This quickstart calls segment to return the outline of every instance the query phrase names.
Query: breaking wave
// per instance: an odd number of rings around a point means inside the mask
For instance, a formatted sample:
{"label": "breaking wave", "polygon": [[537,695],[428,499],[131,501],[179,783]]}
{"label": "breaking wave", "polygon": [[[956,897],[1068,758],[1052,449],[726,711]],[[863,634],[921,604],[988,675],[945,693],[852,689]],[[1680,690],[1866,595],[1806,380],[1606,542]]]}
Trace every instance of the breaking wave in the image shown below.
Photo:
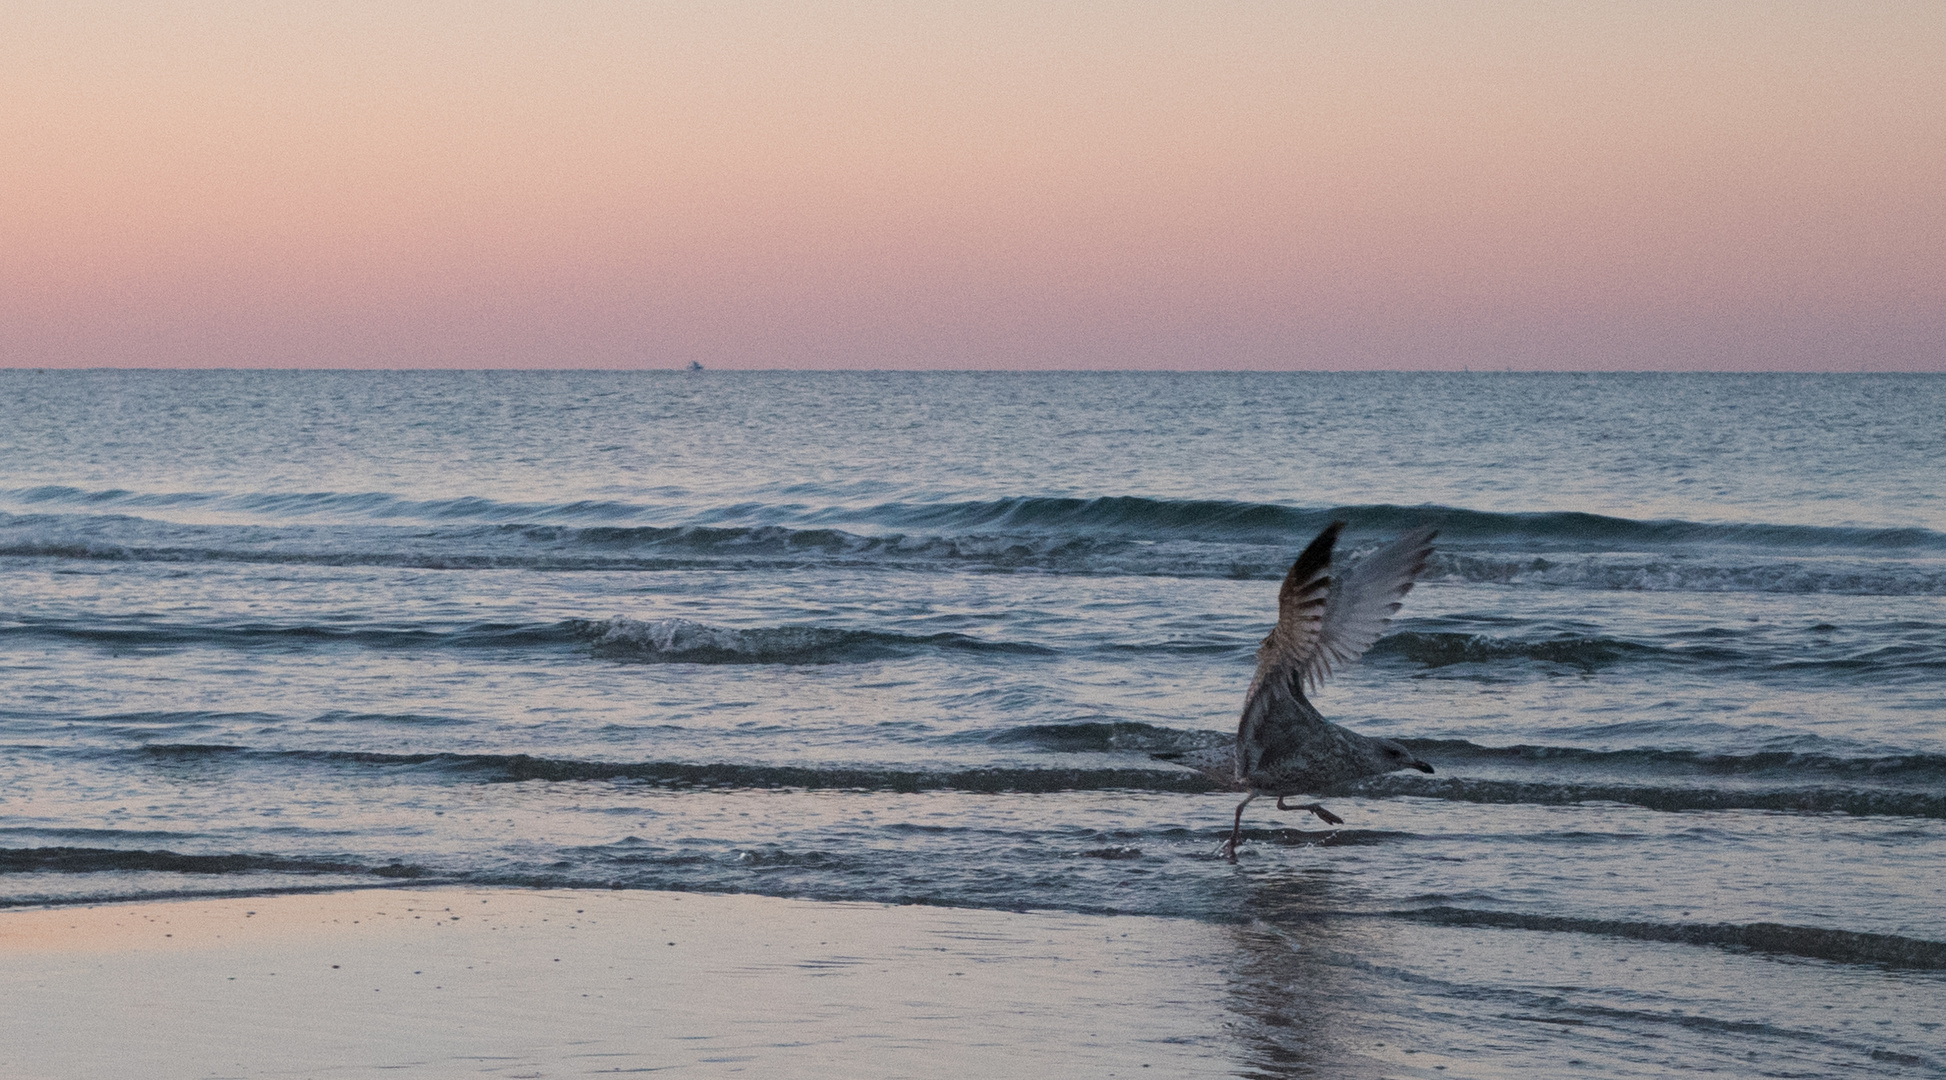
{"label": "breaking wave", "polygon": [[1371,796],[1405,795],[1483,804],[1570,805],[1593,802],[1619,803],[1660,811],[1752,810],[1946,819],[1946,755],[1918,754],[1853,757],[1780,751],[1739,754],[1657,749],[1602,750],[1539,746],[1482,747],[1462,740],[1402,739],[1407,747],[1442,770],[1437,775],[1389,774],[1356,782],[1348,790]]}
{"label": "breaking wave", "polygon": [[1111,496],[1089,498],[1042,496],[941,503],[889,503],[865,507],[746,506],[703,508],[584,499],[557,503],[511,502],[476,496],[421,500],[383,492],[147,492],[47,485],[0,491],[0,504],[41,513],[121,511],[216,510],[272,520],[322,517],[344,521],[417,521],[435,525],[463,522],[561,527],[581,522],[590,541],[649,539],[690,526],[705,540],[765,534],[768,527],[785,526],[783,533],[847,535],[838,529],[917,531],[941,535],[1051,533],[1289,544],[1306,538],[1331,520],[1346,520],[1354,533],[1388,534],[1423,525],[1435,526],[1449,542],[1592,545],[1606,549],[1706,544],[1799,549],[1834,548],[1946,551],[1946,534],[1923,528],[1640,520],[1580,512],[1493,512],[1429,504],[1414,506],[1387,504],[1311,507],[1265,502]]}
{"label": "breaking wave", "polygon": [[62,485],[0,490],[0,501],[22,507],[110,509],[141,511],[191,510],[284,519],[317,516],[379,520],[409,519],[422,521],[609,520],[637,518],[656,512],[660,508],[609,500],[579,500],[558,504],[506,502],[480,497],[421,500],[380,492],[138,492],[120,488],[91,490]]}
{"label": "breaking wave", "polygon": [[1581,918],[1439,906],[1423,909],[1388,912],[1386,917],[1451,927],[1482,927],[1609,936],[1639,941],[1707,945],[1767,953],[1908,970],[1946,970],[1946,942],[1893,935],[1771,923],[1729,924],[1677,924]]}
{"label": "breaking wave", "polygon": [[63,622],[26,622],[0,627],[0,637],[68,641],[113,649],[158,650],[196,646],[237,649],[346,646],[374,649],[480,649],[587,648],[594,657],[621,661],[658,663],[802,665],[859,662],[943,652],[1028,656],[1051,655],[1054,650],[1035,644],[987,641],[956,633],[921,635],[811,627],[724,628],[678,618],[642,620],[619,616],[608,620],[564,620],[553,623],[477,623],[454,626],[396,627],[255,624],[209,625],[134,622],[118,625],[79,625]]}
{"label": "breaking wave", "polygon": [[957,791],[988,793],[1041,793],[1124,789],[1185,792],[1206,791],[1210,785],[1199,777],[1182,771],[1141,768],[978,768],[948,771],[659,761],[613,762],[550,758],[523,754],[395,753],[347,751],[271,751],[224,745],[179,744],[147,746],[140,752],[150,756],[183,759],[252,758],[324,765],[409,769],[466,781],[494,783],[601,781],[633,781],[679,788],[768,788],[869,790],[898,792]]}
{"label": "breaking wave", "polygon": [[575,619],[552,624],[479,623],[447,627],[388,627],[258,623],[223,625],[159,623],[133,620],[122,624],[82,625],[65,622],[25,622],[0,627],[0,637],[50,639],[124,649],[158,649],[191,646],[234,648],[289,647],[296,644],[347,645],[381,649],[550,647],[585,641],[599,634],[598,624]]}
{"label": "breaking wave", "polygon": [[1031,644],[985,641],[953,632],[919,636],[876,631],[840,630],[815,627],[785,627],[742,629],[715,627],[680,618],[639,621],[624,616],[608,621],[593,638],[593,654],[605,658],[643,662],[729,664],[811,664],[856,662],[905,657],[929,651],[1048,655],[1054,650]]}
{"label": "breaking wave", "polygon": [[368,874],[388,878],[417,878],[426,875],[424,869],[396,862],[373,866],[353,861],[309,859],[273,855],[237,853],[191,854],[165,850],[136,850],[72,847],[44,847],[19,849],[0,848],[0,873],[69,873],[152,872],[201,875],[221,875],[255,873],[318,875]]}
{"label": "breaking wave", "polygon": [[[723,627],[678,617],[643,619],[619,615],[606,620],[568,619],[551,622],[484,621],[469,623],[388,624],[243,622],[179,623],[138,616],[95,623],[26,618],[0,625],[0,638],[62,642],[120,651],[160,651],[193,647],[243,650],[351,647],[378,650],[584,650],[595,659],[639,663],[816,665],[865,662],[944,654],[1049,657],[1063,650],[1039,643],[985,639],[954,632],[921,634],[814,626]],[[1572,634],[1541,623],[1507,634],[1407,629],[1383,637],[1369,652],[1370,661],[1404,663],[1428,669],[1473,665],[1541,664],[1591,671],[1627,664],[1711,666],[1744,673],[1823,671],[1835,677],[1885,679],[1931,678],[1946,668],[1946,638],[1935,623],[1907,623],[1875,628],[1874,640],[1844,648],[1794,637],[1725,631],[1695,641],[1645,642],[1610,636]],[[1252,644],[1248,640],[1201,639],[1067,644],[1063,647],[1093,654],[1210,655],[1241,658]],[[1132,740],[1133,727],[1115,728]]]}
{"label": "breaking wave", "polygon": [[1612,638],[1563,637],[1536,641],[1474,634],[1402,631],[1387,636],[1375,644],[1368,655],[1379,657],[1394,657],[1432,668],[1471,663],[1487,663],[1517,660],[1557,663],[1590,669],[1622,661],[1666,657],[1670,650]]}
{"label": "breaking wave", "polygon": [[1267,502],[1102,496],[1098,499],[1033,496],[976,502],[895,502],[859,508],[811,508],[793,505],[681,506],[595,500],[564,502],[502,502],[479,496],[422,501],[383,492],[138,492],[41,486],[0,491],[0,523],[137,522],[222,532],[226,524],[171,521],[167,509],[221,510],[245,522],[305,529],[415,521],[467,536],[502,529],[541,539],[570,539],[591,545],[798,545],[867,551],[881,547],[917,547],[972,537],[1067,537],[1092,541],[1191,541],[1289,546],[1307,539],[1328,522],[1348,522],[1352,534],[1375,538],[1422,525],[1435,526],[1446,545],[1542,551],[1656,551],[1702,547],[1743,547],[1809,554],[1844,549],[1877,553],[1946,553],[1946,533],[1918,527],[1642,520],[1576,512],[1494,512],[1441,505],[1292,506]]}
{"label": "breaking wave", "polygon": [[1234,735],[1216,731],[1176,729],[1135,721],[1084,721],[1067,723],[1026,725],[1004,729],[984,736],[986,742],[998,745],[1019,745],[1052,752],[1164,752],[1200,748],[1230,742]]}
{"label": "breaking wave", "polygon": [[1388,534],[1426,525],[1438,528],[1445,541],[1590,545],[1602,547],[1719,544],[1788,548],[1846,547],[1885,550],[1946,550],[1946,534],[1920,528],[1780,525],[1757,523],[1710,524],[1675,520],[1637,520],[1578,512],[1500,513],[1439,506],[1374,505],[1315,508],[1221,500],[1170,500],[1135,497],[1068,498],[1030,497],[954,504],[890,504],[858,513],[858,517],[886,526],[952,530],[1008,530],[1130,534],[1140,536],[1285,543],[1305,538],[1333,520],[1345,520],[1353,532]]}
{"label": "breaking wave", "polygon": [[[1704,755],[1658,757],[1655,752],[1566,751],[1554,759],[1534,748],[1456,750],[1453,743],[1406,742],[1409,747],[1441,767],[1441,774],[1393,773],[1346,784],[1336,791],[1371,797],[1407,796],[1486,804],[1570,805],[1591,802],[1623,803],[1660,811],[1736,809],[1946,819],[1946,794],[1937,785],[1946,763],[1925,755],[1894,759],[1820,759],[1793,768],[1783,756],[1751,755],[1709,773]],[[905,792],[946,791],[1025,794],[1109,790],[1190,793],[1216,790],[1207,779],[1186,769],[1105,764],[1098,767],[992,767],[940,770],[722,762],[641,761],[625,762],[555,758],[524,754],[402,753],[250,749],[231,745],[167,744],[142,747],[141,755],[175,759],[253,759],[340,768],[406,769],[456,781],[485,783],[629,781],[681,788],[790,788]],[[1085,750],[1091,743],[1118,753],[1117,734],[1081,727],[1064,733],[1024,728],[1016,738],[1056,750]],[[1503,767],[1498,775],[1453,775],[1470,755],[1477,761],[1497,761],[1545,774],[1528,778]],[[1175,736],[1177,745],[1212,745],[1210,732]],[[1136,741],[1162,743],[1172,738],[1161,731],[1134,734]],[[1569,768],[1539,766],[1543,762],[1565,761]]]}
{"label": "breaking wave", "polygon": [[1643,749],[1603,750],[1518,744],[1505,747],[1485,747],[1463,740],[1408,739],[1399,740],[1419,755],[1435,755],[1442,761],[1475,764],[1509,764],[1547,768],[1594,767],[1621,773],[1652,773],[1682,775],[1837,777],[1932,784],[1946,782],[1946,755],[1924,753],[1860,757],[1786,751],[1765,751],[1741,754],[1686,750]]}
{"label": "breaking wave", "polygon": [[[1466,740],[1399,738],[1416,755],[1446,768],[1480,768],[1596,772],[1622,777],[1734,777],[1946,786],[1946,755],[1922,753],[1856,757],[1779,750],[1737,754],[1694,750],[1636,749],[1609,750],[1520,744],[1502,747],[1482,746]],[[1052,752],[1162,752],[1224,745],[1235,737],[1230,730],[1180,729],[1137,722],[1081,722],[1023,725],[984,735],[985,742],[1028,746]]]}
{"label": "breaking wave", "polygon": [[1352,783],[1345,790],[1368,796],[1413,796],[1479,804],[1570,805],[1600,802],[1624,804],[1664,812],[1754,810],[1811,814],[1842,813],[1854,816],[1886,816],[1946,819],[1946,793],[1872,788],[1817,787],[1716,787],[1617,782],[1566,782],[1434,777],[1417,782],[1403,775],[1387,775]]}
{"label": "breaking wave", "polygon": [[[0,557],[172,563],[205,561],[335,566],[389,566],[432,569],[639,570],[794,566],[805,563],[1115,575],[1276,579],[1294,547],[1331,519],[1349,521],[1357,544],[1421,524],[1442,532],[1430,579],[1604,590],[1946,595],[1946,535],[1928,529],[1645,521],[1577,513],[1492,513],[1432,505],[1311,508],[1234,501],[1042,497],[941,504],[889,504],[859,509],[747,506],[682,510],[611,502],[505,503],[479,498],[415,501],[382,494],[165,494],[36,487],[0,493],[0,501],[26,513],[0,512]],[[244,517],[235,524],[189,523],[142,515],[184,506],[225,508]]]}
{"label": "breaking wave", "polygon": [[1621,664],[1702,665],[1737,671],[1865,673],[1875,678],[1916,677],[1946,669],[1946,637],[1939,636],[1941,628],[1925,625],[1889,642],[1882,636],[1869,647],[1841,652],[1821,647],[1812,651],[1799,641],[1776,642],[1724,632],[1703,642],[1649,643],[1613,637],[1558,634],[1544,637],[1405,630],[1380,638],[1367,655],[1377,660],[1391,659],[1433,669],[1470,664],[1534,663],[1566,666],[1589,672]]}

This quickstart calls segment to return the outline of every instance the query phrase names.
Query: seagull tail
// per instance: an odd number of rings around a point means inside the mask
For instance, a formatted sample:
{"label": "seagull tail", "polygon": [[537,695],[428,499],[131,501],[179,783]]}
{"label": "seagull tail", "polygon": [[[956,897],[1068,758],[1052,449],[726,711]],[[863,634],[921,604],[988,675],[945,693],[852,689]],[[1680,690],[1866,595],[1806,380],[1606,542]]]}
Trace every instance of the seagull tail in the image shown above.
{"label": "seagull tail", "polygon": [[1221,746],[1180,751],[1151,752],[1150,758],[1198,771],[1225,788],[1240,790],[1236,773],[1234,746],[1226,744]]}

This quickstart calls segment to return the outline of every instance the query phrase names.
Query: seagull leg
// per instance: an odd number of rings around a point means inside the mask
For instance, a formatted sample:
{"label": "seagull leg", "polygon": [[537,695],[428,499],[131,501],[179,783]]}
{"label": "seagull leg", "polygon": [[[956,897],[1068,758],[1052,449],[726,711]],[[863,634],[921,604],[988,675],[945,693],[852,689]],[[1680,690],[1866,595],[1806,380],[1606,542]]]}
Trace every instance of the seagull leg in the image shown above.
{"label": "seagull leg", "polygon": [[1344,824],[1344,820],[1317,803],[1285,806],[1284,797],[1279,797],[1276,808],[1281,811],[1308,810],[1329,824],[1340,825]]}
{"label": "seagull leg", "polygon": [[1241,816],[1246,806],[1257,797],[1257,792],[1250,792],[1236,809],[1232,835],[1224,846],[1228,859],[1234,864],[1237,860],[1237,847],[1240,842],[1241,828]]}

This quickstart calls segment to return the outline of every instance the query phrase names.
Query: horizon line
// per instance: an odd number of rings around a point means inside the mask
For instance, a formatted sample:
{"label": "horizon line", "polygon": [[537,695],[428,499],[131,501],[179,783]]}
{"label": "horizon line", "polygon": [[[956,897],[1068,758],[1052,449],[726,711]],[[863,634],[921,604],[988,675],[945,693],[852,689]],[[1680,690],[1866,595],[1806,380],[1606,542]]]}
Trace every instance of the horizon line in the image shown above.
{"label": "horizon line", "polygon": [[281,372],[286,373],[409,373],[640,374],[659,373],[689,375],[727,374],[961,374],[1028,375],[1238,375],[1242,374],[1335,375],[1366,374],[1426,375],[1825,375],[1833,376],[1946,375],[1946,369],[1872,369],[1856,370],[1773,368],[1736,369],[1730,368],[1667,369],[1661,368],[1397,368],[1031,368],[770,367],[608,366],[597,367],[507,366],[458,367],[438,366],[337,367],[325,366],[252,366],[226,365],[170,367],[125,365],[71,366],[0,364],[0,372],[37,374],[126,372],[151,373]]}

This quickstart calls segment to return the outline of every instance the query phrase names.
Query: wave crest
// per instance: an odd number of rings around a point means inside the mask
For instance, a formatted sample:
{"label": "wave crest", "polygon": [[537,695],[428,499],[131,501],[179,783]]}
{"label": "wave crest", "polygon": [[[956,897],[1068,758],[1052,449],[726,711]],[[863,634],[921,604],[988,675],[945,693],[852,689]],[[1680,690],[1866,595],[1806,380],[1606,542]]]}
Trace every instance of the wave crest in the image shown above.
{"label": "wave crest", "polygon": [[619,615],[600,626],[593,639],[593,654],[605,658],[646,662],[720,664],[773,664],[800,665],[857,662],[904,657],[935,650],[1046,656],[1052,649],[1021,643],[984,641],[955,633],[915,636],[887,632],[846,630],[815,627],[722,628],[676,617],[643,621]]}
{"label": "wave crest", "polygon": [[1673,924],[1529,914],[1443,906],[1386,913],[1388,917],[1449,927],[1483,927],[1610,936],[1639,941],[1706,945],[1908,970],[1946,970],[1946,943],[1893,935],[1771,923],[1731,924]]}
{"label": "wave crest", "polygon": [[1150,753],[1196,749],[1233,742],[1234,736],[1223,732],[1176,729],[1134,721],[1084,721],[1068,723],[1025,725],[1006,729],[987,736],[985,741],[1000,745],[1017,744],[1051,752],[1135,752]]}
{"label": "wave crest", "polygon": [[[1107,790],[1195,793],[1217,790],[1204,776],[1186,769],[1133,767],[993,767],[941,770],[716,762],[641,761],[629,762],[551,758],[520,754],[393,753],[346,751],[268,751],[216,744],[144,746],[141,754],[195,759],[235,756],[316,763],[327,768],[358,767],[401,768],[446,775],[455,780],[492,783],[600,781],[632,781],[672,787],[840,789],[914,792],[938,790],[1022,794]],[[1766,777],[1770,783],[1700,783],[1680,775],[1598,773],[1585,769],[1538,777],[1389,774],[1346,784],[1335,791],[1369,797],[1409,796],[1486,804],[1570,805],[1589,802],[1612,802],[1661,811],[1757,809],[1787,812],[1946,819],[1946,796],[1927,782],[1938,766],[1921,763],[1896,786],[1870,778],[1807,774]],[[1414,751],[1441,765],[1449,758],[1408,741]]]}
{"label": "wave crest", "polygon": [[1380,639],[1367,654],[1376,657],[1395,657],[1433,668],[1462,664],[1522,660],[1564,664],[1589,669],[1623,661],[1650,658],[1665,654],[1666,650],[1617,639],[1601,637],[1566,637],[1536,641],[1462,633],[1401,631]]}
{"label": "wave crest", "polygon": [[376,866],[355,862],[247,853],[194,854],[171,851],[72,847],[43,847],[19,849],[0,849],[0,873],[63,873],[154,872],[202,875],[224,875],[262,873],[309,875],[372,875],[390,878],[418,878],[428,871],[396,861]]}
{"label": "wave crest", "polygon": [[[818,509],[794,505],[673,508],[607,502],[503,503],[473,496],[419,502],[381,493],[147,495],[135,492],[40,488],[0,492],[0,501],[24,513],[0,512],[0,556],[138,562],[218,562],[465,569],[599,570],[752,569],[819,563],[905,569],[979,568],[1064,574],[1276,579],[1294,547],[1330,520],[1346,519],[1362,543],[1425,524],[1442,531],[1429,578],[1604,590],[1946,596],[1946,533],[1923,529],[1636,520],[1570,512],[1487,512],[1435,505],[1311,508],[1228,500],[1029,497],[971,502]],[[169,520],[173,507],[225,515],[200,522]]]}

